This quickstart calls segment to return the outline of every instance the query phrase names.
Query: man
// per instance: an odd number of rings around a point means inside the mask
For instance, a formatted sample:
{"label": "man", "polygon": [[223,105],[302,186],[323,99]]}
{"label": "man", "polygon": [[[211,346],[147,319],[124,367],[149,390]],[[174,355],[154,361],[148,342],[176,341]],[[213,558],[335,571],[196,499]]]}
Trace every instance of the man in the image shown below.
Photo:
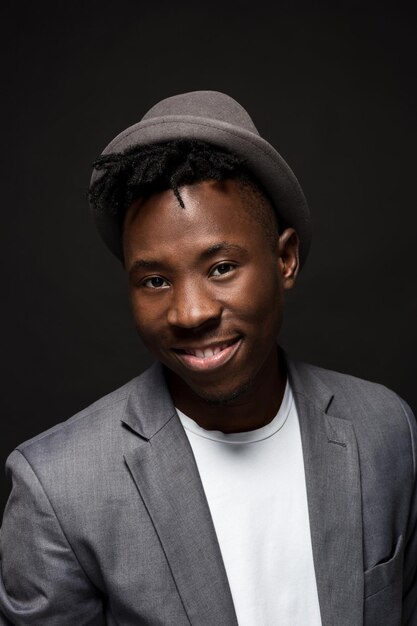
{"label": "man", "polygon": [[48,626],[93,625],[186,625],[386,626],[417,624],[417,581],[416,424],[408,406],[385,387],[292,361],[275,344],[282,320],[284,292],[292,288],[309,251],[310,223],[307,206],[297,179],[282,158],[258,133],[246,111],[228,96],[215,92],[195,92],[166,99],[152,108],[142,120],[116,137],[96,162],[89,196],[98,230],[111,250],[121,259],[128,274],[131,305],[139,335],[157,362],[151,369],[62,424],[17,447],[7,462],[14,483],[2,526],[0,606],[4,624]]}

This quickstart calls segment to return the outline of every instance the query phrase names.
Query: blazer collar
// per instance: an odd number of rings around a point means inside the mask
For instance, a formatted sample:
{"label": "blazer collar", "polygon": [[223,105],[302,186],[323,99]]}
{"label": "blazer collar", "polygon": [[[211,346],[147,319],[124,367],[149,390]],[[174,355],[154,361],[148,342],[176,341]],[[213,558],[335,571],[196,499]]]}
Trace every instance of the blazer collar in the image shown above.
{"label": "blazer collar", "polygon": [[[132,389],[129,395],[122,421],[128,427],[143,438],[149,440],[176,414],[175,408],[167,386],[162,363],[156,362],[141,375],[132,381]],[[295,395],[304,397],[316,404],[318,408],[326,412],[332,401],[334,394],[312,370],[313,368],[306,364],[294,361],[282,350],[280,350],[286,366],[292,390]]]}
{"label": "blazer collar", "polygon": [[305,363],[296,361],[290,358],[284,350],[280,350],[282,356],[285,363],[289,380],[293,394],[299,396],[303,396],[316,405],[318,409],[327,412],[334,397],[334,391],[330,389],[321,377],[317,375],[316,371],[321,370]]}
{"label": "blazer collar", "polygon": [[124,414],[121,421],[137,434],[144,439],[149,440],[165,426],[172,417],[176,415],[175,408],[167,386],[162,365],[158,362],[156,362],[140,376],[132,381],[132,388],[127,401]]}

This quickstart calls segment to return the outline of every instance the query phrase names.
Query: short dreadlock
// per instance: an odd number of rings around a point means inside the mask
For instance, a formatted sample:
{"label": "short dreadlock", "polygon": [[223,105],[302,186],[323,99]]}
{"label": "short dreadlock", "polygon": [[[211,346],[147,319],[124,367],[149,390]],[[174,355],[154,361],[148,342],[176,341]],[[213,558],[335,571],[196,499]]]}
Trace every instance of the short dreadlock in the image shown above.
{"label": "short dreadlock", "polygon": [[273,248],[275,246],[278,229],[278,219],[271,202],[266,194],[248,169],[243,159],[223,149],[205,142],[196,140],[174,140],[163,143],[140,146],[136,146],[121,153],[111,153],[100,156],[93,164],[94,169],[104,171],[93,184],[89,192],[89,201],[98,213],[110,212],[119,217],[121,223],[128,207],[139,197],[148,197],[155,193],[172,189],[181,207],[185,207],[179,190],[181,186],[200,182],[211,179],[220,181],[230,179],[234,179],[238,181],[245,198],[247,208],[256,218],[262,226]]}

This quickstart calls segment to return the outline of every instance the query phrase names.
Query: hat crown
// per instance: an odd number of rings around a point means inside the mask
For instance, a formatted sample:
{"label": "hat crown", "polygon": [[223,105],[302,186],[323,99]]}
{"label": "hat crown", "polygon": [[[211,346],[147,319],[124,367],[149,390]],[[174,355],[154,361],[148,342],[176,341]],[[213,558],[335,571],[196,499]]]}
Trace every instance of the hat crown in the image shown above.
{"label": "hat crown", "polygon": [[[206,90],[185,93],[166,98],[152,107],[139,122],[127,128],[116,136],[104,149],[103,154],[122,154],[137,147],[164,143],[172,141],[191,140],[205,142],[236,155],[245,165],[266,192],[283,224],[293,227],[298,234],[300,241],[300,262],[302,266],[308,254],[311,238],[311,222],[308,206],[300,185],[292,170],[273,146],[260,136],[247,111],[231,97],[221,92]],[[106,198],[107,205],[98,207],[92,202],[91,207],[99,232],[108,246],[119,258],[123,259],[121,226],[121,211],[116,211],[111,198]],[[94,169],[90,185],[94,186],[106,173],[106,169]]]}
{"label": "hat crown", "polygon": [[141,120],[143,121],[155,118],[170,116],[187,116],[211,119],[242,128],[259,136],[259,134],[252,120],[246,110],[237,102],[229,96],[223,93],[215,91],[194,91],[169,97],[159,102],[148,111]]}

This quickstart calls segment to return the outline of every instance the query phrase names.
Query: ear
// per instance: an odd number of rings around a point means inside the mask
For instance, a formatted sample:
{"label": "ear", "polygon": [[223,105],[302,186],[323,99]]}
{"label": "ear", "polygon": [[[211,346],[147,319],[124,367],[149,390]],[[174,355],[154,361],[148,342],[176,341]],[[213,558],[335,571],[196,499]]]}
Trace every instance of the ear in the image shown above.
{"label": "ear", "polygon": [[278,242],[278,262],[279,268],[282,278],[282,283],[284,290],[289,290],[294,286],[299,270],[299,238],[296,232],[293,228],[286,228],[280,236]]}

